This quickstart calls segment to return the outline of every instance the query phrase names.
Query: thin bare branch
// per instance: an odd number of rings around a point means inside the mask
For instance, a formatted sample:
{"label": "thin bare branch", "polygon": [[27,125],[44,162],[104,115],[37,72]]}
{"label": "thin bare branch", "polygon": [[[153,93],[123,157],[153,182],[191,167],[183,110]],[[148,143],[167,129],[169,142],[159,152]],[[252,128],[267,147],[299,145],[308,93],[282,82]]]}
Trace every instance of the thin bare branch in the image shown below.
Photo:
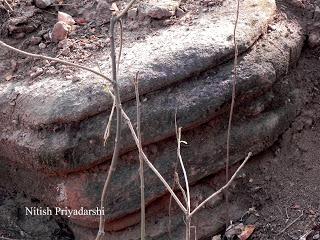
{"label": "thin bare branch", "polygon": [[8,0],[4,0],[5,5],[8,7],[11,12],[13,12],[14,11],[11,6],[7,1]]}
{"label": "thin bare branch", "polygon": [[[116,107],[116,134],[113,154],[110,166],[108,172],[107,178],[104,185],[101,197],[101,209],[104,208],[110,183],[111,183],[112,176],[115,171],[117,164],[119,156],[121,140],[122,117],[121,112],[122,107],[121,105],[121,101],[119,88],[117,74],[118,76],[117,69],[116,56],[115,47],[114,30],[116,22],[117,21],[115,16],[112,16],[110,24],[110,40],[111,54],[112,72],[112,76],[113,86],[115,94],[115,98],[114,99]],[[105,215],[100,213],[99,229],[96,240],[102,240],[104,235],[105,223]]]}
{"label": "thin bare branch", "polygon": [[194,229],[194,239],[197,240],[197,227],[196,226],[192,226],[190,227]]}
{"label": "thin bare branch", "polygon": [[[177,133],[177,145],[178,143],[177,150],[177,156],[179,160],[183,173],[185,182],[186,190],[186,201],[187,205],[186,224],[186,240],[190,240],[190,236],[191,232],[190,230],[191,224],[190,212],[191,210],[190,199],[190,195],[188,178],[187,176],[185,167],[182,159],[181,152],[181,127],[179,127]],[[176,123],[176,127],[177,129],[177,125]],[[181,188],[183,189],[182,186]]]}
{"label": "thin bare branch", "polygon": [[139,150],[139,160],[140,164],[139,169],[140,179],[141,209],[141,240],[145,240],[145,230],[146,232],[145,225],[145,193],[144,172],[144,163],[141,152],[142,148],[141,127],[141,104],[139,96],[138,71],[136,75],[134,83],[135,89],[136,100],[137,110],[137,117],[136,115],[137,121],[137,132],[139,143],[138,152]]}
{"label": "thin bare branch", "polygon": [[118,20],[122,18],[127,12],[136,1],[137,0],[131,0],[125,8],[125,9],[121,11],[121,13],[116,16],[117,19],[115,20]]}
{"label": "thin bare branch", "polygon": [[100,72],[84,66],[66,61],[61,59],[44,56],[39,54],[35,54],[27,52],[24,51],[13,47],[9,45],[8,45],[2,41],[0,41],[0,46],[6,48],[23,55],[31,57],[40,59],[44,59],[52,61],[66,65],[82,69],[86,70],[95,74],[103,78],[108,81],[108,82],[113,83],[113,81],[105,75],[101,73]]}
{"label": "thin bare branch", "polygon": [[190,195],[189,184],[187,175],[185,167],[182,159],[181,152],[181,128],[178,128],[177,143],[178,143],[177,152],[177,156],[181,165],[181,166],[184,176],[185,183],[186,187],[187,203],[187,207],[189,210],[189,215],[190,213]]}
{"label": "thin bare branch", "polygon": [[[110,42],[111,54],[110,52],[112,67],[112,80],[114,92],[114,100],[116,107],[116,134],[113,154],[107,177],[103,189],[101,197],[101,209],[103,209],[106,201],[107,196],[106,195],[110,185],[112,176],[116,168],[119,156],[120,150],[121,140],[122,118],[122,107],[119,87],[118,80],[119,69],[119,65],[122,49],[123,40],[122,38],[123,34],[123,30],[121,20],[122,16],[129,10],[131,6],[136,0],[132,0],[126,7],[119,15],[112,15],[110,23]],[[121,37],[120,42],[120,49],[118,59],[116,55],[115,36],[115,24],[120,21],[120,29],[121,33],[120,34]],[[104,236],[105,222],[105,215],[100,213],[99,230],[95,240],[102,240]]]}
{"label": "thin bare branch", "polygon": [[187,207],[188,204],[188,200],[187,195],[185,191],[181,185],[180,182],[178,173],[175,171],[175,173],[174,180],[177,185],[182,193],[184,199]]}
{"label": "thin bare branch", "polygon": [[220,194],[222,192],[226,189],[228,188],[240,171],[244,166],[252,155],[252,152],[249,152],[249,153],[243,162],[236,171],[227,183],[217,191],[211,195],[200,204],[190,213],[190,217],[192,216],[202,207],[209,201],[213,198]]}
{"label": "thin bare branch", "polygon": [[[143,158],[143,159],[147,164],[150,168],[156,175],[165,186],[170,193],[173,197],[174,198],[178,205],[184,213],[185,215],[187,212],[187,210],[181,202],[177,196],[167,182],[153,165],[145,154],[142,148],[141,151],[141,155]],[[122,110],[122,114],[130,130],[135,142],[137,147],[139,147],[139,141],[137,136],[134,130],[134,128],[129,118],[123,109]]]}
{"label": "thin bare branch", "polygon": [[120,33],[120,43],[118,56],[117,63],[117,73],[119,73],[120,66],[120,62],[122,54],[123,44],[123,26],[122,19],[119,19]]}
{"label": "thin bare branch", "polygon": [[294,224],[304,215],[304,211],[302,210],[301,214],[289,224],[276,235],[281,235],[283,233]]}
{"label": "thin bare branch", "polygon": [[[227,132],[227,138],[226,151],[227,151],[225,171],[226,179],[226,184],[229,180],[229,173],[230,153],[230,141],[231,131],[232,121],[234,109],[236,92],[237,73],[238,57],[238,47],[236,37],[236,32],[238,23],[239,15],[240,4],[240,0],[237,0],[236,17],[233,34],[233,39],[235,51],[234,56],[233,76],[232,87],[232,97],[229,115],[228,127]],[[226,206],[227,204],[226,209],[227,213],[226,220],[228,223],[229,219],[229,199],[228,192],[225,192]]]}
{"label": "thin bare branch", "polygon": [[1,236],[0,235],[0,240],[19,240],[17,239],[9,238]]}
{"label": "thin bare branch", "polygon": [[106,143],[110,135],[110,132],[112,121],[113,116],[116,105],[115,100],[113,101],[113,105],[109,116],[107,125],[105,130],[104,137],[104,146],[106,146]]}

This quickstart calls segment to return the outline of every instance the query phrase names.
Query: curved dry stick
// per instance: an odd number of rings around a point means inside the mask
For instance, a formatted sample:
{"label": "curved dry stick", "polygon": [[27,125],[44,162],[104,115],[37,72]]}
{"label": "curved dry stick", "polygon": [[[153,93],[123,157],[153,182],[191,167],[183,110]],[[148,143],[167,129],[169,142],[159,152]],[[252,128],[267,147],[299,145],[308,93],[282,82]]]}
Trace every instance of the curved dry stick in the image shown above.
{"label": "curved dry stick", "polygon": [[[141,151],[141,155],[143,159],[151,169],[165,186],[175,200],[178,205],[184,213],[185,215],[187,212],[187,210],[181,202],[177,196],[167,182],[149,160],[147,156],[145,154],[142,148]],[[122,110],[122,115],[131,132],[131,134],[133,137],[137,147],[139,147],[139,140],[134,130],[134,128],[129,118],[123,109]]]}
{"label": "curved dry stick", "polygon": [[140,198],[141,204],[140,202],[141,208],[141,240],[145,240],[145,234],[146,230],[145,225],[145,193],[144,172],[144,163],[143,159],[141,155],[142,144],[141,135],[141,104],[139,96],[138,71],[136,75],[134,82],[135,89],[136,101],[137,107],[136,105],[137,111],[136,115],[137,121],[137,132],[139,143],[139,149],[138,147],[139,155],[139,159],[140,167],[139,165],[140,185]]}
{"label": "curved dry stick", "polygon": [[249,152],[249,153],[243,162],[236,171],[227,183],[217,191],[211,195],[200,204],[190,213],[190,217],[191,217],[202,207],[210,200],[215,197],[226,189],[228,188],[240,171],[244,166],[252,155],[252,152]]}
{"label": "curved dry stick", "polygon": [[11,6],[7,1],[8,0],[4,0],[4,2],[7,6],[12,13],[14,11]]}
{"label": "curved dry stick", "polygon": [[[121,138],[121,134],[122,122],[121,124],[122,116],[122,112],[121,114],[122,109],[118,79],[117,77],[118,73],[120,58],[122,50],[122,33],[121,31],[120,51],[119,54],[118,65],[117,62],[116,55],[115,38],[114,33],[115,35],[115,24],[120,21],[120,26],[122,32],[122,25],[121,19],[124,14],[129,10],[132,5],[136,0],[131,0],[129,4],[126,7],[121,13],[117,15],[112,15],[110,23],[110,43],[111,51],[112,73],[112,78],[114,93],[114,99],[116,107],[116,134],[114,146],[114,150],[110,166],[108,172],[107,178],[104,185],[101,197],[101,201],[100,205],[101,209],[104,209],[105,201],[106,203],[107,193],[111,180],[113,174],[116,168],[119,156],[120,150]],[[105,228],[105,215],[100,213],[99,226],[99,230],[96,237],[96,240],[102,240],[105,234],[104,230]]]}
{"label": "curved dry stick", "polygon": [[[115,52],[114,29],[115,25],[118,20],[115,16],[112,16],[110,24],[110,43],[111,51],[112,73],[112,81],[114,82],[113,86],[115,94],[116,114],[116,134],[114,146],[114,150],[110,166],[108,172],[107,178],[102,191],[101,198],[100,209],[104,209],[105,204],[107,196],[107,191],[108,191],[112,176],[115,171],[117,164],[119,156],[121,140],[121,130],[122,126],[121,121],[122,117],[121,112],[122,106],[121,108],[121,103],[120,94],[117,76],[116,54]],[[105,231],[104,233],[105,225],[105,215],[100,213],[99,230],[95,240],[100,240],[104,237]]]}
{"label": "curved dry stick", "polygon": [[137,1],[135,0],[131,0],[125,8],[125,9],[121,11],[121,13],[116,16],[116,20],[118,20],[122,18],[124,16],[134,3],[135,2]]}
{"label": "curved dry stick", "polygon": [[[191,209],[190,198],[190,194],[188,178],[187,176],[185,167],[182,159],[181,152],[181,126],[177,131],[177,142],[178,146],[177,149],[177,156],[179,160],[183,172],[186,188],[186,202],[187,206],[186,223],[186,240],[190,240],[190,232],[191,222],[190,213]],[[176,123],[176,127],[177,129],[177,125]]]}
{"label": "curved dry stick", "polygon": [[186,195],[187,201],[186,203],[189,209],[190,209],[191,204],[190,203],[190,195],[189,184],[187,175],[185,167],[182,159],[181,152],[181,128],[178,128],[178,134],[177,139],[178,145],[177,150],[177,154],[184,176],[186,188]]}
{"label": "curved dry stick", "polygon": [[104,137],[104,146],[106,146],[106,143],[110,135],[110,132],[112,121],[113,116],[115,107],[116,107],[115,101],[114,99],[111,111],[109,117],[107,125],[105,130]]}
{"label": "curved dry stick", "polygon": [[[234,27],[233,37],[235,52],[234,57],[234,61],[233,72],[234,72],[232,84],[232,97],[230,109],[228,125],[227,134],[227,144],[226,148],[227,153],[226,160],[226,169],[225,173],[226,177],[226,184],[229,180],[229,173],[230,153],[230,142],[231,128],[234,109],[235,101],[236,90],[237,72],[237,66],[238,48],[236,40],[236,33],[239,16],[240,2],[240,0],[237,0],[236,17],[236,19]],[[227,212],[226,221],[229,221],[229,206],[228,208],[229,197],[227,191],[225,194],[226,204],[226,210]]]}
{"label": "curved dry stick", "polygon": [[45,56],[39,54],[35,54],[24,51],[11,46],[7,44],[2,41],[0,41],[0,46],[4,47],[13,51],[21,54],[27,56],[40,59],[44,59],[52,61],[66,65],[82,69],[86,70],[95,74],[103,78],[109,82],[111,83],[115,83],[112,80],[105,75],[88,67],[83,66],[78,64],[73,63],[63,60],[56,58]]}

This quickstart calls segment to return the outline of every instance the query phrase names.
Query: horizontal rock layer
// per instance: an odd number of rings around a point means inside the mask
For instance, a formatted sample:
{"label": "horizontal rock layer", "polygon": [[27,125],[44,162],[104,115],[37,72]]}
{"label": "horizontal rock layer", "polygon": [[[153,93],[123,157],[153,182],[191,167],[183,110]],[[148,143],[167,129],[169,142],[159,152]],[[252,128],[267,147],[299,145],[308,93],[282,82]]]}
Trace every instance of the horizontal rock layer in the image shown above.
{"label": "horizontal rock layer", "polygon": [[[136,109],[132,89],[127,80],[133,76],[137,70],[141,71],[140,82],[142,97],[142,137],[145,151],[158,170],[171,182],[176,162],[176,146],[174,120],[175,111],[177,108],[177,123],[184,128],[183,137],[189,144],[181,150],[191,184],[195,184],[200,180],[223,169],[226,155],[226,124],[230,101],[233,61],[222,63],[232,57],[233,48],[231,43],[225,42],[223,46],[219,45],[226,36],[217,30],[232,24],[231,13],[225,9],[225,19],[218,24],[220,20],[210,22],[208,15],[199,20],[198,28],[190,29],[186,36],[183,32],[173,33],[169,30],[143,44],[138,44],[129,49],[122,63],[137,66],[125,70],[121,82],[121,90],[124,97],[124,109],[133,120]],[[101,142],[111,103],[102,89],[103,81],[88,82],[92,77],[86,75],[87,79],[78,83],[60,82],[55,79],[46,79],[28,87],[20,82],[16,86],[2,85],[0,96],[0,106],[3,106],[3,122],[0,135],[0,171],[8,177],[12,177],[12,182],[31,195],[44,201],[49,205],[77,209],[81,207],[94,208],[99,205],[100,196],[112,152],[114,133],[112,128],[110,140],[105,148]],[[295,116],[299,104],[294,99],[295,94],[286,89],[284,95],[280,95],[276,85],[297,61],[301,50],[303,39],[299,25],[285,21],[277,22],[269,32],[262,35],[274,12],[274,5],[271,1],[252,0],[243,2],[249,8],[247,16],[241,16],[239,46],[242,54],[239,58],[235,115],[231,139],[231,162],[235,163],[244,158],[248,152],[259,153],[274,143]],[[128,221],[140,208],[140,199],[138,170],[139,164],[136,150],[128,129],[124,127],[122,137],[121,156],[118,168],[113,177],[107,203],[107,227],[109,231],[120,230],[136,223],[140,219],[133,217]],[[148,205],[166,194],[166,190],[150,169],[146,169],[146,201]],[[185,36],[179,43],[175,43],[170,50],[155,49],[153,41],[166,41],[171,33],[175,38]],[[98,226],[98,217],[75,217],[70,220],[80,225],[94,228]],[[154,54],[130,61],[145,44],[146,52]],[[200,41],[193,47],[195,38]],[[15,104],[8,105],[9,100]],[[253,10],[259,10],[256,14]],[[163,46],[170,44],[165,42]]]}
{"label": "horizontal rock layer", "polygon": [[[166,138],[174,133],[173,121],[174,109],[178,108],[180,125],[187,127],[198,124],[208,118],[212,117],[230,95],[228,87],[230,66],[221,71],[220,75],[212,73],[208,76],[204,76],[187,81],[185,80],[205,70],[218,65],[231,58],[234,50],[232,40],[234,17],[235,3],[226,2],[224,6],[217,9],[217,16],[205,15],[193,26],[182,26],[174,29],[170,28],[161,32],[157,36],[149,37],[145,41],[130,45],[124,52],[120,82],[123,102],[130,116],[134,116],[134,94],[133,87],[130,80],[139,70],[139,78],[141,95],[148,99],[144,104],[142,115],[143,135],[144,142],[148,143]],[[79,76],[83,79],[79,82],[65,81],[54,78],[46,78],[31,84],[21,82],[17,83],[3,83],[0,87],[0,106],[2,110],[1,120],[0,151],[2,156],[19,161],[33,168],[45,169],[50,172],[59,172],[74,171],[95,165],[110,158],[113,146],[112,139],[105,149],[102,143],[102,137],[112,102],[104,89],[105,82],[90,74],[80,71]],[[242,7],[246,10],[246,14],[241,15],[238,30],[238,43],[240,52],[246,51],[263,34],[275,11],[275,3],[271,0],[251,0],[243,2]],[[126,129],[123,135],[124,143],[122,147],[122,152],[132,149],[133,145]],[[208,105],[206,110],[195,111],[194,107],[200,108],[201,104]],[[260,69],[266,74],[265,78],[273,78],[270,71]],[[262,83],[261,91],[269,83]],[[158,90],[148,97],[148,93]],[[205,89],[210,88],[211,93]],[[202,103],[196,103],[199,99]]]}
{"label": "horizontal rock layer", "polygon": [[[11,126],[3,129],[0,147],[3,156],[25,163],[35,168],[45,169],[50,172],[68,172],[86,168],[110,159],[113,147],[113,133],[106,147],[104,147],[102,138],[108,116],[107,111],[82,121],[71,124],[56,124],[53,129],[42,128],[37,130],[27,127],[23,128]],[[174,125],[174,114],[176,108],[178,112],[178,124],[185,128],[191,128],[217,116],[225,110],[225,106],[230,102],[232,73],[232,64],[230,63],[204,73],[199,76],[143,96],[142,118],[142,135],[143,143],[147,144],[167,138],[175,134]],[[301,46],[302,38],[299,34],[298,29],[291,29],[292,33],[284,40],[283,36],[289,33],[287,27],[279,25],[277,30],[267,35],[268,39],[263,39],[248,53],[244,55],[239,65],[238,94],[238,104],[263,94],[269,89],[277,78],[287,72],[291,61],[295,61],[295,51],[299,52]],[[122,137],[123,141],[121,149],[123,153],[135,148],[128,129],[124,129]],[[135,100],[123,103],[125,108],[131,118],[135,119]]]}

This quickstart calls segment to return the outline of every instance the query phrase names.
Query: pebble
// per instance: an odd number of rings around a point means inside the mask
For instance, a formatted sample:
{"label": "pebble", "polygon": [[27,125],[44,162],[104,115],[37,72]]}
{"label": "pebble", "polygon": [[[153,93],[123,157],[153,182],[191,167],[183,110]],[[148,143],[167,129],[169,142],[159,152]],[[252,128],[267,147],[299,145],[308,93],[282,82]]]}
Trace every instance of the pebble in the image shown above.
{"label": "pebble", "polygon": [[185,15],[187,13],[180,8],[177,8],[175,15],[178,17],[181,17]]}
{"label": "pebble", "polygon": [[61,41],[60,41],[57,46],[58,48],[63,49],[71,46],[72,44],[72,43],[69,39],[65,39]]}
{"label": "pebble", "polygon": [[38,45],[40,49],[45,49],[46,48],[46,44],[42,43],[41,43]]}
{"label": "pebble", "polygon": [[36,68],[35,71],[30,74],[30,77],[34,78],[42,74],[44,71],[42,68]]}
{"label": "pebble", "polygon": [[17,33],[14,35],[13,36],[14,39],[21,39],[25,37],[25,33],[23,32],[19,32],[21,33]]}
{"label": "pebble", "polygon": [[30,40],[30,44],[33,45],[37,45],[41,43],[42,39],[41,37],[33,36],[32,36]]}
{"label": "pebble", "polygon": [[60,53],[61,53],[62,56],[69,56],[71,52],[70,48],[68,47],[64,48],[63,48]]}
{"label": "pebble", "polygon": [[308,37],[308,44],[310,48],[316,48],[320,46],[320,31],[314,31],[310,33]]}
{"label": "pebble", "polygon": [[72,17],[72,16],[66,13],[62,12],[59,11],[58,14],[58,22],[63,22],[69,25],[70,25],[70,26],[75,24],[75,20]]}
{"label": "pebble", "polygon": [[51,38],[53,42],[58,43],[58,42],[63,40],[66,39],[69,32],[69,25],[64,22],[60,21],[55,24],[53,28]]}
{"label": "pebble", "polygon": [[128,19],[132,20],[136,20],[137,16],[138,9],[137,8],[133,8],[129,10],[128,9],[127,15]]}
{"label": "pebble", "polygon": [[53,0],[34,0],[34,4],[39,8],[42,9],[46,8],[52,4],[53,2]]}
{"label": "pebble", "polygon": [[168,18],[174,15],[175,15],[176,8],[177,10],[179,4],[175,1],[169,0],[164,0],[160,2],[158,2],[154,1],[149,3],[141,3],[139,7],[139,12],[140,18],[150,17],[154,19],[163,19]]}

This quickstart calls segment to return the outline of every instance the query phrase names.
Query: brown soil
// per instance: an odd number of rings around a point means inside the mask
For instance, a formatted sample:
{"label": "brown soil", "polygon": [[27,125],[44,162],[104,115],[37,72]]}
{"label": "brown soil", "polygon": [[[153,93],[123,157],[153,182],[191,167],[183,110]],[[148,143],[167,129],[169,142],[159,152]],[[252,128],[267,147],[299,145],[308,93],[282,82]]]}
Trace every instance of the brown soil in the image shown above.
{"label": "brown soil", "polygon": [[[35,7],[31,0],[13,0],[9,2],[14,10],[13,12],[8,11],[8,7],[0,4],[0,39],[9,44],[17,48],[30,52],[59,58],[79,63],[95,62],[95,59],[102,57],[102,50],[110,47],[108,31],[109,27],[110,12],[105,14],[104,9],[97,4],[98,1],[83,0],[79,1],[73,0],[54,0],[55,4],[43,10]],[[128,44],[134,42],[143,41],[148,35],[157,35],[158,30],[174,25],[192,25],[194,20],[205,12],[214,11],[214,7],[219,5],[225,0],[205,0],[201,1],[185,0],[181,6],[181,15],[161,20],[153,20],[149,18],[132,20],[124,19],[123,43]],[[35,81],[45,74],[66,77],[70,76],[75,69],[54,63],[50,63],[45,60],[33,59],[20,56],[13,52],[1,49],[0,54],[1,63],[0,66],[0,81]],[[49,35],[54,25],[57,21],[57,15],[58,11],[65,12],[73,16],[76,23],[73,29],[66,40],[57,44],[52,42]],[[16,25],[19,29],[9,32],[10,27],[15,26],[12,22],[12,19],[16,19],[24,16],[26,20]],[[124,0],[116,4],[120,10],[130,1]],[[34,41],[35,37],[40,38],[41,42]],[[119,38],[117,42],[119,46]]]}
{"label": "brown soil", "polygon": [[[309,235],[306,239],[320,239],[317,235],[320,230],[320,193],[319,189],[320,177],[320,85],[320,48],[312,49],[305,46],[297,67],[283,81],[281,87],[285,87],[285,84],[298,84],[305,94],[303,97],[305,105],[300,114],[290,127],[270,149],[251,160],[245,171],[245,177],[240,180],[241,188],[237,196],[243,204],[256,209],[256,214],[246,214],[243,218],[244,223],[255,225],[255,231],[250,239],[298,239],[305,234]],[[26,9],[32,8],[30,0],[20,1],[14,0],[10,2],[16,11],[7,13],[6,7],[0,5],[0,39],[5,41],[16,47],[32,52],[45,54],[51,56],[57,56],[77,62],[82,62],[95,59],[101,49],[109,45],[107,37],[108,23],[103,22],[102,18],[87,22],[83,25],[78,24],[76,30],[69,36],[70,52],[66,54],[62,52],[58,45],[50,42],[46,35],[56,21],[57,10],[69,13],[81,22],[83,15],[95,11],[97,5],[92,1],[87,0],[79,1],[57,1],[67,5],[57,5],[44,10],[36,9],[36,13],[24,24],[36,26],[35,30],[29,33],[23,31],[19,33],[9,34],[6,29],[7,24],[10,19],[25,14]],[[45,61],[33,60],[19,56],[14,53],[1,49],[0,54],[0,81],[19,81],[23,79],[27,81],[32,81],[44,74],[56,74],[61,71],[67,76],[71,71],[64,67],[51,64]],[[132,22],[124,23],[125,29],[124,37],[125,41],[138,41],[150,34],[156,34],[157,30],[173,24],[192,24],[192,20],[204,11],[210,10],[205,1],[188,0],[182,5],[187,14],[183,17],[157,21],[142,20],[136,25]],[[304,25],[307,30],[311,24],[309,10],[313,9],[313,2],[297,0],[293,1],[279,0],[278,7],[290,18],[295,18]],[[9,195],[4,189],[0,189],[0,207],[5,205],[8,199],[20,198],[14,193]],[[0,235],[15,238],[21,238],[21,232],[16,232],[10,228],[6,229],[1,226]],[[40,36],[46,48],[40,49],[38,44],[33,46],[30,42],[33,36]],[[30,76],[38,68],[42,68],[43,72],[34,78]],[[54,239],[71,239],[66,229],[63,235]]]}
{"label": "brown soil", "polygon": [[[250,172],[246,171],[247,175],[246,180],[242,183],[248,187],[244,199],[250,203],[258,211],[259,217],[248,217],[247,222],[256,225],[256,230],[251,239],[300,239],[300,237],[312,230],[307,239],[319,239],[311,237],[318,234],[320,229],[320,194],[319,190],[320,176],[320,163],[319,159],[320,149],[320,97],[319,93],[320,67],[320,54],[319,50],[304,49],[296,70],[284,80],[291,81],[299,81],[301,88],[306,89],[305,94],[306,103],[300,114],[290,127],[272,148],[254,159],[251,164]],[[289,228],[284,229],[294,221],[295,221]],[[298,220],[295,219],[302,215]]]}

